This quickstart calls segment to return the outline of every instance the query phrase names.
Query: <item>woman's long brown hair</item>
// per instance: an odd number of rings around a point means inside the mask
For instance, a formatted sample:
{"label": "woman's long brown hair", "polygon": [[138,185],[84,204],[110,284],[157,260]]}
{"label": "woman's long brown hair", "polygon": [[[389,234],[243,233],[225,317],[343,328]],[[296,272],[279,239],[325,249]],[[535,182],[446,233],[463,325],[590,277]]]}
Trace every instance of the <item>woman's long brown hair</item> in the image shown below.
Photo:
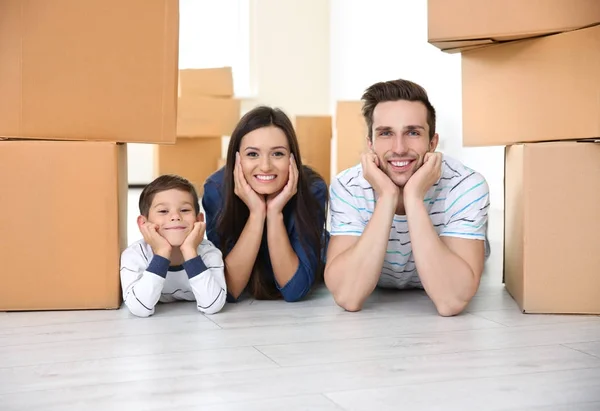
{"label": "woman's long brown hair", "polygon": [[[315,283],[321,280],[323,271],[322,254],[324,250],[324,237],[325,224],[319,224],[319,220],[325,222],[326,208],[320,206],[317,200],[310,190],[312,183],[322,178],[317,172],[302,164],[302,159],[296,134],[288,116],[280,109],[263,106],[258,106],[244,115],[232,133],[228,149],[225,169],[224,186],[224,207],[218,219],[216,228],[220,239],[219,247],[223,253],[224,258],[237,242],[249,217],[249,210],[245,204],[234,192],[235,185],[233,176],[236,159],[236,153],[239,151],[242,139],[247,134],[262,127],[275,126],[282,130],[286,136],[290,149],[293,154],[299,171],[297,192],[295,196],[290,199],[286,207],[291,208],[301,243],[307,255],[316,254],[318,261],[317,270],[315,274]],[[273,278],[267,277],[265,270],[265,262],[261,260],[260,251],[254,265],[248,285],[248,290],[255,299],[277,299],[281,297],[280,293],[277,289]]]}

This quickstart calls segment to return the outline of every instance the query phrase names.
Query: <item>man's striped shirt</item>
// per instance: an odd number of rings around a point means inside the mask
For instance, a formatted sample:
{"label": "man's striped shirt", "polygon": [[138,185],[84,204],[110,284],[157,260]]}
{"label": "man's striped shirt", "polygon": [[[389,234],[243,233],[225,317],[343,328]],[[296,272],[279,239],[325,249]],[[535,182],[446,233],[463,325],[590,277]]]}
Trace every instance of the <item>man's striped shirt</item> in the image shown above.
{"label": "man's striped shirt", "polygon": [[[483,176],[454,159],[443,155],[441,178],[427,191],[424,201],[433,225],[439,235],[481,240],[485,242],[486,258],[490,252],[487,231],[488,211],[490,204],[488,184]],[[362,166],[359,164],[340,173],[332,182],[330,188],[331,236],[343,235],[360,236],[363,232],[373,213],[376,202],[373,189],[363,176]],[[411,243],[406,216],[402,215],[395,215],[390,230],[388,245],[378,285],[389,288],[422,288],[412,253]]]}

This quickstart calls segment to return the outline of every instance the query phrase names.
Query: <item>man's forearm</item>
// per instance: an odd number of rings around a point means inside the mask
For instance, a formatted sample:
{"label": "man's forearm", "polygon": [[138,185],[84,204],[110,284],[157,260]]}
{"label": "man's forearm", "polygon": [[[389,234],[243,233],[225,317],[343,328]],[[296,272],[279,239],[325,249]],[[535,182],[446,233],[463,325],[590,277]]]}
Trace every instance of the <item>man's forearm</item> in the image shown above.
{"label": "man's forearm", "polygon": [[477,280],[470,266],[460,257],[453,252],[442,242],[431,221],[427,210],[422,200],[414,199],[405,202],[406,212],[412,247],[412,251],[419,276],[425,290],[436,306],[438,312],[442,315],[454,315],[460,312],[467,305],[477,288]]}
{"label": "man's forearm", "polygon": [[347,310],[352,311],[360,310],[364,302],[375,288],[379,279],[387,248],[391,226],[397,203],[397,197],[379,197],[373,215],[356,244],[338,255],[328,262],[325,274],[327,285],[333,294],[337,303]]}

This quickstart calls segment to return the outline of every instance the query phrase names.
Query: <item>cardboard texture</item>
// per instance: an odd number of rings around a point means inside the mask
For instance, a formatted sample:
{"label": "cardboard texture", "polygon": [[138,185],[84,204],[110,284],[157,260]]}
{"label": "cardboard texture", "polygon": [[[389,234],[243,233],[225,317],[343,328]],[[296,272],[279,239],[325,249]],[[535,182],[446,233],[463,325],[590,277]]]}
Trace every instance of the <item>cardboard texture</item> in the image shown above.
{"label": "cardboard texture", "polygon": [[595,0],[449,0],[428,0],[428,42],[444,51],[456,52],[477,46],[483,46],[491,44],[559,33],[582,28],[600,23],[600,2]]}
{"label": "cardboard texture", "polygon": [[154,169],[155,177],[165,174],[177,174],[189,180],[195,186],[199,196],[203,194],[203,186],[206,180],[211,174],[215,172],[215,166],[222,154],[221,137],[205,138],[186,138],[178,139],[175,145],[155,145],[155,167]]}
{"label": "cardboard texture", "polygon": [[25,310],[112,309],[120,308],[121,294],[119,272],[120,254],[127,244],[127,154],[125,145],[105,142],[68,142],[54,141],[2,140],[0,144],[0,192],[4,200],[0,205],[0,236],[3,240],[0,255],[3,265],[0,275],[0,311]]}
{"label": "cardboard texture", "polygon": [[0,5],[0,124],[0,136],[36,139],[117,141],[126,142],[174,143],[176,137],[179,13],[177,0],[1,0]]}
{"label": "cardboard texture", "polygon": [[328,185],[330,181],[331,167],[331,153],[332,125],[332,120],[331,116],[295,116],[295,128],[300,148],[303,164],[311,167],[323,177]]}
{"label": "cardboard texture", "polygon": [[338,101],[336,109],[336,116],[335,123],[337,139],[337,161],[336,174],[341,172],[360,163],[361,155],[367,148],[367,131],[366,124],[362,115],[362,101]]}
{"label": "cardboard texture", "polygon": [[179,80],[180,96],[184,97],[193,96],[203,96],[232,97],[234,94],[232,67],[222,67],[220,68],[194,69],[183,69],[179,71]]}
{"label": "cardboard texture", "polygon": [[504,277],[506,288],[516,301],[523,312],[553,314],[600,314],[600,238],[600,215],[597,208],[600,200],[600,143],[582,142],[555,142],[511,145],[505,149],[505,228],[504,251]]}
{"label": "cardboard texture", "polygon": [[215,136],[228,136],[232,133],[241,117],[241,109],[240,100],[236,99],[221,98],[201,96],[179,97],[177,127],[177,137],[206,137],[211,138]]}
{"label": "cardboard texture", "polygon": [[522,142],[561,140],[575,140],[600,137],[600,25],[590,28],[529,40],[504,44],[462,53],[463,142],[463,146],[481,146],[504,145]]}

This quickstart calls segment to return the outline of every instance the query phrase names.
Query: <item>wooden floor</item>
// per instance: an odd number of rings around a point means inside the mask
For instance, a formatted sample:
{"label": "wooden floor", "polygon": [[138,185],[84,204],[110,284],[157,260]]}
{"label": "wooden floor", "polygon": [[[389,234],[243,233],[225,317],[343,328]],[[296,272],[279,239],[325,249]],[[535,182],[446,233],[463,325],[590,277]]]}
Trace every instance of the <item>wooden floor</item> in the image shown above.
{"label": "wooden floor", "polygon": [[227,304],[221,314],[202,316],[188,303],[159,306],[154,318],[136,319],[124,311],[0,313],[0,411],[106,410],[197,410],[214,411],[237,410],[263,411],[278,410],[462,410],[600,410],[600,317],[587,316],[522,315],[501,284],[501,216],[494,215],[491,230],[494,249],[479,291],[465,314],[451,318],[440,318],[424,292],[376,292],[361,313],[347,313],[336,306],[327,291],[322,288],[307,301],[296,303],[244,301],[238,304]]}

